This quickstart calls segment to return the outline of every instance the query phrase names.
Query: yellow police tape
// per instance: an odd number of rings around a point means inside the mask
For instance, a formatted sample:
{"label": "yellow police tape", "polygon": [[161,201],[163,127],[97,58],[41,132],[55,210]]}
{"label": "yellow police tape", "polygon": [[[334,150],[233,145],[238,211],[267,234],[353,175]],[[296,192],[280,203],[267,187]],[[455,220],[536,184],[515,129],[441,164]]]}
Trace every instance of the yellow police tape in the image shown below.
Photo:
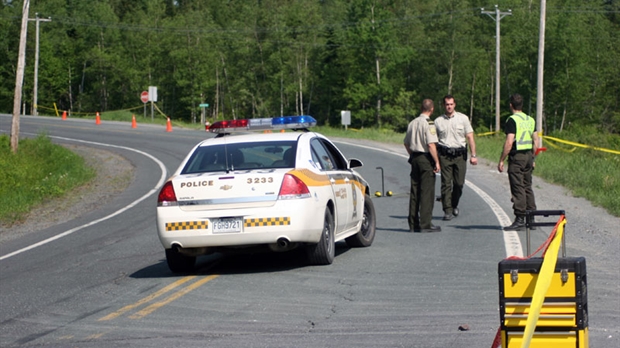
{"label": "yellow police tape", "polygon": [[569,149],[564,148],[557,145],[552,142],[547,142],[547,144],[555,149],[566,152],[571,153],[575,152],[576,149],[577,151],[577,147],[573,147]]}
{"label": "yellow police tape", "polygon": [[549,140],[565,144],[570,145],[577,147],[594,149],[594,150],[606,152],[614,154],[620,155],[620,151],[597,147],[578,143],[564,140],[549,136],[543,136],[543,138]]}
{"label": "yellow police tape", "polygon": [[500,132],[498,131],[491,131],[487,132],[481,133],[476,134],[476,136],[486,136],[496,134]]}
{"label": "yellow police tape", "polygon": [[537,324],[545,297],[551,283],[557,261],[560,246],[563,235],[566,220],[565,218],[556,225],[557,230],[544,256],[537,282],[536,283],[528,316],[523,336],[523,339],[521,347],[525,348],[529,347],[535,329]]}

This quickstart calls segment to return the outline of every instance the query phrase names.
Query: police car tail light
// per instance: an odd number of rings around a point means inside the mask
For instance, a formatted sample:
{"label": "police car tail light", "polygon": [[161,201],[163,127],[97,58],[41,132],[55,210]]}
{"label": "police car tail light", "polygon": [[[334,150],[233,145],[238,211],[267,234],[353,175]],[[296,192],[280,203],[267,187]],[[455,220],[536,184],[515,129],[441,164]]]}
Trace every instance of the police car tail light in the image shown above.
{"label": "police car tail light", "polygon": [[285,174],[283,180],[282,185],[280,189],[279,195],[279,199],[285,199],[306,198],[310,197],[310,193],[308,188],[306,184],[301,180],[295,176],[291,174]]}
{"label": "police car tail light", "polygon": [[158,197],[158,206],[172,206],[177,205],[177,200],[176,196],[172,182],[168,181],[164,185],[160,191]]}
{"label": "police car tail light", "polygon": [[265,118],[247,119],[235,120],[219,121],[212,124],[206,124],[205,127],[206,131],[223,134],[239,131],[258,131],[262,130],[266,131],[271,130],[296,129],[303,129],[315,126],[317,122],[313,117],[306,115],[302,115],[300,116],[287,116],[271,118]]}

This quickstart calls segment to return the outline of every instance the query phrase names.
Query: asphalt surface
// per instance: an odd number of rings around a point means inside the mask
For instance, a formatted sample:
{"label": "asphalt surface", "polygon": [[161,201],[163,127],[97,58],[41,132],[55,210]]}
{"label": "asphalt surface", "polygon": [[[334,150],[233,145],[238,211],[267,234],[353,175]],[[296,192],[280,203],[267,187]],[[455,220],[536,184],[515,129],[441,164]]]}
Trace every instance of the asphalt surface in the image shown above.
{"label": "asphalt surface", "polygon": [[[21,136],[26,137],[45,132],[56,142],[104,149],[122,156],[136,168],[130,186],[93,210],[42,230],[0,242],[0,346],[5,347],[367,347],[490,347],[499,325],[497,264],[518,246],[525,253],[525,233],[521,232],[507,245],[501,225],[512,218],[507,175],[497,173],[494,162],[470,166],[458,218],[444,223],[440,204],[434,204],[434,223],[442,227],[442,232],[429,234],[409,233],[407,224],[409,169],[402,146],[339,139],[335,142],[347,157],[360,158],[365,165],[359,171],[376,191],[393,191],[393,197],[373,198],[377,214],[377,236],[371,248],[351,249],[339,243],[335,260],[331,266],[307,266],[300,253],[200,257],[194,274],[176,275],[169,272],[155,229],[156,192],[164,179],[174,171],[191,148],[206,135],[202,132],[141,125],[135,130],[125,123],[105,122],[95,126],[94,121],[36,117],[21,117]],[[538,209],[567,211],[567,255],[587,257],[590,347],[620,347],[620,220],[557,187],[535,179]],[[544,241],[551,229],[544,227],[532,232],[533,250]],[[10,133],[10,115],[0,115],[0,133]]]}

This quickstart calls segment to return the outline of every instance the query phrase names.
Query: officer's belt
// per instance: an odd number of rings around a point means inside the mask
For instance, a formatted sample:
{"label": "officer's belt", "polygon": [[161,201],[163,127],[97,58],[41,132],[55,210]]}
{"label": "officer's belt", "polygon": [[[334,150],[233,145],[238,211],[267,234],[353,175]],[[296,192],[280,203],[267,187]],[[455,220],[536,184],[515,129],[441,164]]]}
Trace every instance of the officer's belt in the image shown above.
{"label": "officer's belt", "polygon": [[446,156],[450,156],[455,157],[465,155],[467,152],[467,147],[453,148],[440,145],[438,147],[438,153],[441,155]]}

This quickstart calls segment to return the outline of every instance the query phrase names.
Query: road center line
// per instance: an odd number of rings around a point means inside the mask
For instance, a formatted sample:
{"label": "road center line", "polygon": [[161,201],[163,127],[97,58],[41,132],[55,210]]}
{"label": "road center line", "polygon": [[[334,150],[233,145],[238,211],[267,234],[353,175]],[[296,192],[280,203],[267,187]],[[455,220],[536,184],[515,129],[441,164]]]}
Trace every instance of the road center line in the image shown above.
{"label": "road center line", "polygon": [[179,286],[197,277],[195,276],[187,276],[176,281],[172,283],[152,294],[132,304],[126,306],[122,308],[99,319],[98,321],[105,321],[114,319],[131,310],[140,306],[157,298]]}
{"label": "road center line", "polygon": [[210,275],[197,281],[178,291],[162,301],[154,303],[147,307],[134,314],[129,317],[131,319],[140,319],[150,314],[156,310],[164,306],[185,295],[195,289],[214,279],[220,275]]}
{"label": "road center line", "polygon": [[[472,189],[477,194],[488,204],[498,221],[502,227],[511,225],[510,218],[494,199],[493,199],[484,191],[468,180],[466,180],[465,185]],[[517,231],[502,231],[505,247],[507,257],[514,256],[522,257],[523,255],[522,247]],[[335,141],[335,142],[368,149],[383,152],[402,157],[403,158],[408,159],[407,155],[402,154],[389,150],[381,149],[373,147],[351,143],[343,141]]]}
{"label": "road center line", "polygon": [[16,255],[20,254],[64,237],[85,228],[109,219],[118,215],[132,208],[158,191],[159,187],[164,183],[167,175],[167,171],[164,164],[157,158],[145,152],[128,147],[102,143],[88,141],[76,139],[54,136],[48,136],[51,138],[100,146],[118,148],[138,153],[151,159],[158,164],[161,170],[161,175],[159,180],[153,189],[132,203],[113,213],[104,217],[74,228],[29,246],[0,257],[0,261],[4,260]]}

